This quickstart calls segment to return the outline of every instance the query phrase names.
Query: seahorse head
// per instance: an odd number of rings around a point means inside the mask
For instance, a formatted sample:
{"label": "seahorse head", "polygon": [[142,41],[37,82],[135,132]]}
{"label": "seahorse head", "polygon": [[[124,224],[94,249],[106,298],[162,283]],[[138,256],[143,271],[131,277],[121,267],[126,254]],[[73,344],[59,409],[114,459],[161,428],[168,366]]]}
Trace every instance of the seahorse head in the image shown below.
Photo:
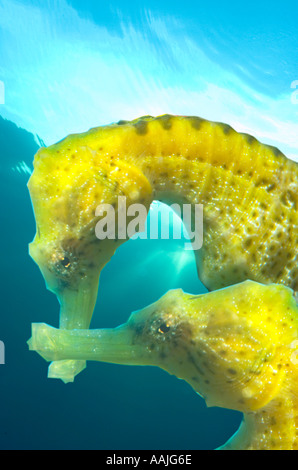
{"label": "seahorse head", "polygon": [[246,281],[237,285],[197,296],[187,294],[180,290],[170,291],[158,301],[143,309],[132,314],[126,323],[116,328],[95,330],[78,330],[68,331],[54,328],[41,324],[34,325],[29,346],[47,360],[51,361],[72,360],[92,360],[130,365],[150,365],[157,366],[186,381],[204,398],[208,406],[218,406],[237,410],[247,413],[262,409],[277,397],[289,392],[297,380],[298,372],[297,364],[298,336],[298,309],[292,290],[282,285],[272,284],[267,286],[251,281]]}
{"label": "seahorse head", "polygon": [[[293,352],[291,345],[297,336],[298,314],[297,306],[291,290],[281,285],[273,285],[265,286],[249,280],[237,285],[199,296],[192,296],[179,290],[170,291],[157,302],[131,315],[125,327],[129,333],[127,337],[132,353],[132,363],[156,365],[185,380],[206,400],[208,406],[221,406],[242,411],[255,410],[265,405],[277,392],[283,381],[285,375],[294,366],[289,358]],[[111,336],[109,347],[113,347],[113,341]],[[127,355],[123,362],[130,363]]]}

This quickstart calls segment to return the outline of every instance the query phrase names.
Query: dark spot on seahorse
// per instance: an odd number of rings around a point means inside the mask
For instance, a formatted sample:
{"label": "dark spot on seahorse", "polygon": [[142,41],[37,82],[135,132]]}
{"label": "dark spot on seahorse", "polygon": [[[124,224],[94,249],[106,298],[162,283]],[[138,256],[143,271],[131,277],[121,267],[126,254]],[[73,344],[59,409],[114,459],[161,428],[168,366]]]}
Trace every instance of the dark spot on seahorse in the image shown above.
{"label": "dark spot on seahorse", "polygon": [[269,183],[269,180],[268,180],[264,178],[262,178],[258,179],[254,184],[256,188],[257,187],[263,186]]}
{"label": "dark spot on seahorse", "polygon": [[146,116],[142,116],[138,119],[152,119],[154,118],[150,115],[144,115]]}
{"label": "dark spot on seahorse", "polygon": [[161,351],[159,355],[159,356],[161,359],[165,359],[167,356],[165,352]]}
{"label": "dark spot on seahorse", "polygon": [[90,245],[92,248],[92,245],[101,243],[102,240],[101,240],[95,236],[95,238],[94,238],[90,241]]}
{"label": "dark spot on seahorse", "polygon": [[273,183],[271,184],[266,188],[267,192],[270,192],[276,188],[276,185],[277,184]]}
{"label": "dark spot on seahorse", "polygon": [[233,129],[230,125],[223,123],[218,123],[218,124],[221,128],[223,131],[225,135],[227,135],[233,131]]}
{"label": "dark spot on seahorse", "polygon": [[130,121],[125,120],[121,120],[117,122],[117,125],[124,125],[128,123]]}
{"label": "dark spot on seahorse", "polygon": [[246,239],[245,239],[243,243],[244,248],[247,249],[252,245],[253,241],[254,240],[250,237]]}
{"label": "dark spot on seahorse", "polygon": [[246,139],[246,141],[250,144],[251,144],[255,142],[258,142],[257,139],[249,134],[243,133],[240,134]]}
{"label": "dark spot on seahorse", "polygon": [[144,330],[144,324],[140,323],[142,324],[138,323],[140,324],[136,324],[134,327],[134,331],[136,336],[138,336],[142,334]]}
{"label": "dark spot on seahorse", "polygon": [[200,375],[204,376],[204,371],[198,366],[194,358],[190,352],[188,350],[187,355],[187,357],[189,361],[190,362],[191,362]]}
{"label": "dark spot on seahorse", "polygon": [[204,121],[205,120],[199,117],[193,116],[188,117],[186,118],[191,120],[191,125],[194,129],[199,130],[201,126]]}
{"label": "dark spot on seahorse", "polygon": [[172,120],[173,116],[166,114],[161,116],[160,116],[155,119],[161,123],[162,127],[166,130],[169,130],[172,126]]}
{"label": "dark spot on seahorse", "polygon": [[64,279],[59,279],[59,285],[58,289],[61,290],[65,289],[66,287],[68,290],[77,291],[77,289],[72,287],[71,283],[68,280]]}
{"label": "dark spot on seahorse", "polygon": [[148,128],[148,122],[143,120],[138,120],[137,122],[133,123],[134,128],[135,126],[136,132],[137,134],[141,135],[145,135],[148,131],[147,126]]}
{"label": "dark spot on seahorse", "polygon": [[203,294],[198,294],[200,295],[195,295],[188,299],[190,301],[196,300],[197,299],[201,297],[202,297]]}
{"label": "dark spot on seahorse", "polygon": [[222,356],[226,356],[227,355],[227,351],[226,350],[222,350],[218,353]]}
{"label": "dark spot on seahorse", "polygon": [[211,368],[208,362],[206,360],[205,362],[204,360],[203,365],[208,372],[214,375],[215,373]]}
{"label": "dark spot on seahorse", "polygon": [[269,147],[270,149],[274,154],[276,157],[280,156],[284,156],[284,154],[277,148],[273,146],[267,145],[268,149]]}

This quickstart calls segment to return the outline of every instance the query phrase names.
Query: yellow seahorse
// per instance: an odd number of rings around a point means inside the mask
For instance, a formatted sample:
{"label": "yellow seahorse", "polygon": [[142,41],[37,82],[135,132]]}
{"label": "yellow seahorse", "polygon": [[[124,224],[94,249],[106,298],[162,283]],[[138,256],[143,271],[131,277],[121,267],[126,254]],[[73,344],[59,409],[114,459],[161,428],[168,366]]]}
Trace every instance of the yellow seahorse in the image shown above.
{"label": "yellow seahorse", "polygon": [[[72,135],[52,147],[40,149],[35,158],[34,171],[28,183],[36,218],[37,230],[35,240],[30,246],[30,253],[41,269],[49,289],[56,293],[61,304],[60,329],[85,329],[89,327],[96,299],[100,272],[123,240],[98,240],[95,235],[96,207],[104,203],[112,204],[117,212],[118,196],[126,197],[127,207],[137,202],[143,204],[148,210],[152,201],[157,200],[171,204],[204,204],[204,245],[196,254],[199,277],[210,291],[249,279],[263,283],[280,283],[298,291],[298,270],[296,261],[297,231],[297,198],[298,166],[276,149],[262,144],[252,137],[235,131],[228,125],[210,122],[197,117],[165,116],[155,118],[146,116],[130,122],[121,121],[117,124],[96,128],[84,134]],[[70,381],[85,365],[84,360],[72,358],[52,362],[48,375]]]}
{"label": "yellow seahorse", "polygon": [[298,365],[298,307],[290,289],[281,285],[272,284],[267,286],[251,281],[245,281],[236,285],[198,296],[189,295],[179,290],[170,291],[158,301],[142,310],[131,315],[127,323],[115,329],[91,330],[65,330],[55,329],[44,324],[33,324],[30,347],[38,352],[47,360],[71,359],[103,361],[122,364],[155,365],[187,381],[205,400],[208,406],[219,406],[244,412],[244,419],[239,431],[220,449],[298,449],[298,398],[297,393]]}

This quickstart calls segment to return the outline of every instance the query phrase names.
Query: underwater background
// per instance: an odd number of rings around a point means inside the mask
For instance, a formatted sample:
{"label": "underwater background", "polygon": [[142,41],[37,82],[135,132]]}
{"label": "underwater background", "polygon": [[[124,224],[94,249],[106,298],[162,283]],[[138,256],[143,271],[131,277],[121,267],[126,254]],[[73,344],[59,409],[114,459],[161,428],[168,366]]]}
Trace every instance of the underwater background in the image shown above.
{"label": "underwater background", "polygon": [[[85,131],[92,127],[150,114],[155,115],[167,113],[198,116],[232,125],[236,130],[252,134],[263,142],[276,146],[289,157],[298,161],[298,64],[297,1],[275,2],[252,0],[248,6],[235,1],[191,2],[150,1],[106,2],[91,0],[14,1],[0,0],[0,140],[1,210],[1,296],[0,339],[5,345],[5,364],[0,366],[0,449],[182,449],[212,449],[224,443],[237,429],[241,421],[241,413],[217,408],[207,408],[204,401],[184,382],[154,367],[132,367],[90,362],[74,383],[65,385],[59,380],[47,379],[47,364],[36,354],[29,351],[26,342],[31,335],[31,322],[43,322],[58,327],[59,307],[56,297],[46,289],[42,275],[28,254],[28,246],[35,234],[35,223],[27,186],[34,155],[40,145],[50,145],[70,133]],[[185,292],[200,293],[206,290],[198,280],[193,253],[184,250],[184,240],[130,240],[119,249],[101,274],[98,300],[90,328],[114,327],[126,321],[130,313],[155,301],[170,289],[181,287]]]}

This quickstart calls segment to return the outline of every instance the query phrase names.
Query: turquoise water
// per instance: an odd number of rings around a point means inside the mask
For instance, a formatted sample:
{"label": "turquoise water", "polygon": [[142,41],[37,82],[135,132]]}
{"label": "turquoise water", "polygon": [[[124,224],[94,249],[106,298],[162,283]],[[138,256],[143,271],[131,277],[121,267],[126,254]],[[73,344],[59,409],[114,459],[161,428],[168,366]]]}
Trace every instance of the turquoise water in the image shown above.
{"label": "turquoise water", "polygon": [[[293,82],[298,79],[297,60],[297,2],[275,5],[270,2],[251,2],[249,9],[234,2],[225,3],[185,2],[175,5],[169,2],[116,2],[74,1],[70,2],[0,1],[0,79],[4,86],[4,100],[0,95],[1,245],[1,296],[0,339],[5,343],[5,365],[0,365],[0,449],[212,449],[224,443],[237,429],[241,420],[241,413],[217,408],[207,408],[203,400],[185,383],[154,367],[130,367],[93,363],[70,384],[47,379],[47,365],[40,357],[28,350],[26,343],[31,334],[31,322],[44,322],[58,327],[59,305],[54,295],[47,291],[41,274],[28,254],[28,243],[34,238],[35,222],[26,185],[32,168],[33,156],[41,144],[49,145],[71,132],[84,131],[91,127],[141,115],[167,113],[196,115],[230,124],[238,130],[251,133],[264,142],[276,145],[290,157],[298,159],[298,106],[295,102]],[[101,276],[98,300],[91,327],[114,327],[126,321],[130,313],[153,302],[170,289],[180,287],[193,294],[205,291],[197,277],[193,256],[183,250],[183,242],[176,240],[131,240],[120,248]]]}

